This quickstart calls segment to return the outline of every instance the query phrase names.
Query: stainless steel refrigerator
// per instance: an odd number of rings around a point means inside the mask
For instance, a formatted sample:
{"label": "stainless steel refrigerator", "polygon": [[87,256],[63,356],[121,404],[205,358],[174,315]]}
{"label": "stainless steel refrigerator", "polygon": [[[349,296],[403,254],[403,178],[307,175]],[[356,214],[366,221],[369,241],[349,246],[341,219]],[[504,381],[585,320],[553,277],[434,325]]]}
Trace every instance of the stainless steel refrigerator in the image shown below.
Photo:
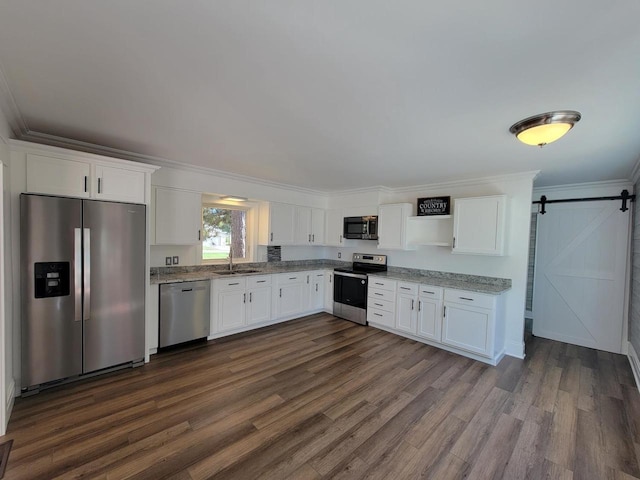
{"label": "stainless steel refrigerator", "polygon": [[146,209],[144,205],[129,204],[27,194],[22,194],[21,199],[22,366],[21,385],[23,393],[38,390],[42,384],[141,361],[144,357],[145,339],[145,259]]}

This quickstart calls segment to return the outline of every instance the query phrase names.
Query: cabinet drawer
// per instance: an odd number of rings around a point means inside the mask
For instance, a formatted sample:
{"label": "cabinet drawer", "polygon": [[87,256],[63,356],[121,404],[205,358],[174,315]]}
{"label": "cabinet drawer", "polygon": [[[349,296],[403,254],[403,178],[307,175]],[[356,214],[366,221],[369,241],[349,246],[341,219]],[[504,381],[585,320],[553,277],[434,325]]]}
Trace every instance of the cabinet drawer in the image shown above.
{"label": "cabinet drawer", "polygon": [[368,297],[372,299],[378,299],[395,302],[395,291],[381,290],[377,288],[373,288],[369,285],[368,292]]}
{"label": "cabinet drawer", "polygon": [[444,296],[445,301],[488,309],[493,309],[495,305],[495,296],[461,290],[449,289],[445,289]]}
{"label": "cabinet drawer", "polygon": [[415,283],[407,282],[398,282],[397,287],[397,292],[400,293],[411,295],[417,295],[418,293],[418,289],[419,285]]}
{"label": "cabinet drawer", "polygon": [[236,278],[222,279],[214,279],[214,289],[217,291],[242,290],[245,290],[246,286],[246,278],[240,277],[234,277]]}
{"label": "cabinet drawer", "polygon": [[384,290],[395,291],[397,283],[395,280],[384,279],[379,277],[373,276],[369,276],[369,286],[377,289]]}
{"label": "cabinet drawer", "polygon": [[308,272],[295,272],[297,273],[285,274],[278,274],[276,280],[278,285],[288,285],[300,283],[306,283],[307,277]]}
{"label": "cabinet drawer", "polygon": [[377,309],[367,309],[367,321],[371,323],[378,324],[393,328],[395,325],[395,314],[391,312],[386,311]]}
{"label": "cabinet drawer", "polygon": [[443,289],[440,287],[435,287],[428,285],[422,285],[422,283],[419,287],[419,296],[424,297],[435,299],[441,299],[443,295]]}
{"label": "cabinet drawer", "polygon": [[256,276],[250,276],[246,278],[248,288],[252,288],[266,286],[271,286],[271,275],[258,275]]}
{"label": "cabinet drawer", "polygon": [[367,307],[371,309],[376,309],[383,310],[387,312],[394,313],[395,311],[395,302],[391,301],[383,300],[377,298],[373,298],[369,297],[367,303],[368,303]]}

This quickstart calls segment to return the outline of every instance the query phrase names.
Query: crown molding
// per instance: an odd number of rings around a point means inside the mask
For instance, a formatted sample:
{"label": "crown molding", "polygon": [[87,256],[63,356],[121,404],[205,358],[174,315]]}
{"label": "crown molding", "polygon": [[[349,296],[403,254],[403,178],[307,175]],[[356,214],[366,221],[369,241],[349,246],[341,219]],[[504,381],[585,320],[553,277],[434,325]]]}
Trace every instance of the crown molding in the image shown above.
{"label": "crown molding", "polygon": [[211,175],[231,180],[241,181],[258,185],[299,192],[313,195],[328,196],[329,192],[291,185],[228,172],[207,167],[194,166],[173,160],[133,152],[67,138],[43,133],[31,131],[20,136],[20,140],[47,145],[104,156],[117,158],[163,167],[189,171],[201,174]]}
{"label": "crown molding", "polygon": [[14,97],[9,88],[9,86],[1,64],[0,65],[0,108],[6,117],[15,137],[18,138],[25,133],[29,132],[28,124],[18,107]]}
{"label": "crown molding", "polygon": [[390,193],[406,193],[420,190],[421,191],[431,189],[444,188],[461,187],[483,185],[499,182],[523,180],[529,180],[533,181],[539,174],[539,170],[530,171],[511,174],[499,175],[470,179],[458,180],[419,185],[389,189]]}
{"label": "crown molding", "polygon": [[622,189],[626,189],[633,188],[633,185],[630,180],[622,179],[614,180],[573,184],[533,188],[533,195],[554,193],[559,192],[563,192],[588,188],[599,188],[614,187]]}

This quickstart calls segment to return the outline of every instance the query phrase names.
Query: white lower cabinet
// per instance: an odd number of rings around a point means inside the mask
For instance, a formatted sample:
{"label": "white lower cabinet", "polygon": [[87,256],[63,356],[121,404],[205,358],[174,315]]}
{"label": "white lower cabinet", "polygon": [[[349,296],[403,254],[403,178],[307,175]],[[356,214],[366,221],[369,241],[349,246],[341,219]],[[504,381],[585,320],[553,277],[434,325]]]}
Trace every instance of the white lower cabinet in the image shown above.
{"label": "white lower cabinet", "polygon": [[393,280],[370,276],[368,280],[367,317],[367,322],[373,325],[377,325],[388,328],[395,328],[396,320],[396,307],[395,294],[397,282]]}
{"label": "white lower cabinet", "polygon": [[333,270],[326,270],[324,278],[324,309],[326,312],[333,313],[333,304],[334,284],[333,286],[334,278],[333,278],[334,274]]}
{"label": "white lower cabinet", "polygon": [[442,301],[443,289],[439,287],[434,287],[426,285],[419,285],[417,321],[417,335],[424,338],[437,342],[441,341],[443,306]]}
{"label": "white lower cabinet", "polygon": [[213,316],[211,328],[212,333],[219,333],[239,331],[250,325],[265,323],[271,321],[271,275],[262,275],[260,276],[244,277],[240,276],[213,280],[213,290],[212,299],[213,303],[211,311]]}
{"label": "white lower cabinet", "polygon": [[450,290],[446,289],[445,294],[442,343],[487,357],[494,357],[494,346],[496,315],[496,298],[492,296],[458,290]]}
{"label": "white lower cabinet", "polygon": [[396,311],[396,322],[395,327],[399,330],[409,333],[416,334],[417,330],[417,320],[418,314],[417,310],[418,302],[417,298],[418,290],[418,284],[406,282],[399,282],[397,288]]}
{"label": "white lower cabinet", "polygon": [[217,332],[229,331],[238,329],[246,325],[246,278],[232,278],[228,279],[214,279],[215,305]]}
{"label": "white lower cabinet", "polygon": [[248,326],[267,322],[271,320],[272,304],[272,298],[271,275],[261,276],[247,277],[247,306],[246,317]]}
{"label": "white lower cabinet", "polygon": [[300,314],[305,311],[305,308],[308,302],[308,295],[307,272],[297,272],[295,273],[275,274],[275,286],[273,294],[274,302],[274,318],[290,318]]}
{"label": "white lower cabinet", "polygon": [[323,310],[325,297],[325,271],[314,271],[310,272],[309,297],[309,302],[308,306],[310,311],[316,311]]}
{"label": "white lower cabinet", "polygon": [[385,278],[370,276],[368,290],[367,320],[372,325],[467,356],[496,365],[504,354],[504,339],[501,296],[485,294],[401,281],[396,282]]}

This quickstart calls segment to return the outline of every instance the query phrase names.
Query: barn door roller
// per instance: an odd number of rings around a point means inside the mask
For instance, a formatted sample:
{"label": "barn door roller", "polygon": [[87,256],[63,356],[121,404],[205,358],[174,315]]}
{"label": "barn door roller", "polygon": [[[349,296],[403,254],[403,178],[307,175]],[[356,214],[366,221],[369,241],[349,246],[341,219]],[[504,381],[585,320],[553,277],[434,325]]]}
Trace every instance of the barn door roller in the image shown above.
{"label": "barn door roller", "polygon": [[546,196],[542,195],[539,200],[531,202],[540,206],[538,212],[543,215],[546,213],[546,205],[554,203],[583,202],[591,201],[614,200],[621,200],[622,204],[620,209],[623,213],[628,210],[627,201],[635,202],[636,195],[630,195],[628,190],[624,189],[619,196],[595,197],[578,198],[568,199],[548,200]]}

